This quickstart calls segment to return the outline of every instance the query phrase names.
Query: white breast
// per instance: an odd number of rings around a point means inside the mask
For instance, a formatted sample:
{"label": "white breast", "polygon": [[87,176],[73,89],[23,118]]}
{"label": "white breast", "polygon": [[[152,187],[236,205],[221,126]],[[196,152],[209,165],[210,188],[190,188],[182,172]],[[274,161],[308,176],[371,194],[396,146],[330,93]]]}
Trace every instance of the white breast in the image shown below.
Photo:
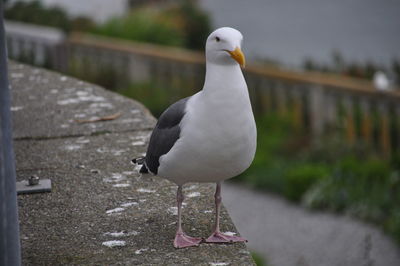
{"label": "white breast", "polygon": [[210,90],[205,89],[190,98],[185,115],[181,122],[181,135],[179,139],[168,153],[160,157],[160,166],[158,172],[160,176],[171,180],[178,184],[189,182],[215,182],[236,176],[248,168],[254,157],[256,146],[256,127],[244,78],[242,82],[237,82],[229,87]]}

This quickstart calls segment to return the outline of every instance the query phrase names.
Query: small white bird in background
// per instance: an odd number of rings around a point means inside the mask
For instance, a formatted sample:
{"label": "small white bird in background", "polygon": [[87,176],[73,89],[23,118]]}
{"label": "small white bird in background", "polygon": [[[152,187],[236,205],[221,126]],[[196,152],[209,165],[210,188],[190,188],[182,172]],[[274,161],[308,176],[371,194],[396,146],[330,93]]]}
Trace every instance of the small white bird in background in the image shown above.
{"label": "small white bird in background", "polygon": [[373,82],[374,86],[377,90],[384,91],[392,90],[391,89],[391,82],[387,76],[383,71],[376,71],[374,74],[373,78]]}
{"label": "small white bird in background", "polygon": [[[206,71],[205,82],[202,90],[191,97],[185,98],[171,105],[160,117],[157,124],[152,133],[145,157],[133,159],[134,163],[143,164],[140,172],[144,173],[149,172],[178,184],[177,197],[178,217],[177,230],[174,242],[175,248],[180,248],[199,245],[201,242],[216,243],[245,242],[244,238],[236,236],[226,235],[220,232],[219,221],[221,198],[221,181],[238,175],[249,167],[255,156],[257,132],[247,87],[241,68],[245,63],[245,58],[241,50],[242,34],[234,28],[224,27],[216,30],[209,35],[206,44]],[[181,208],[184,197],[181,186],[189,182],[216,182],[215,203],[216,213],[214,231],[207,239],[190,237],[182,230],[181,213]]]}

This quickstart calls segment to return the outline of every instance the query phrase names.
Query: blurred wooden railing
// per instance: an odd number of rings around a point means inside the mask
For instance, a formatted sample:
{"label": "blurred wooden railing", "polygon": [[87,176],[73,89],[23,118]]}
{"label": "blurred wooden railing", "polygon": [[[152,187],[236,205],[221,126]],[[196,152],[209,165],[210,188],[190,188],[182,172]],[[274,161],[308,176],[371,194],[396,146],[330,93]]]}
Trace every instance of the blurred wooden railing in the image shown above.
{"label": "blurred wooden railing", "polygon": [[5,21],[7,52],[9,57],[17,60],[30,62],[30,63],[51,68],[55,67],[59,60],[59,53],[58,47],[65,41],[66,37],[63,31],[55,28],[24,23],[12,21]]}
{"label": "blurred wooden railing", "polygon": [[[305,72],[297,72],[249,64],[244,70],[255,113],[273,112],[290,118],[297,129],[309,131],[317,139],[327,133],[338,130],[344,134],[346,140],[350,143],[364,141],[380,151],[385,156],[400,152],[400,90],[384,91],[377,91],[369,81],[336,75]],[[178,93],[188,95],[202,88],[205,70],[205,60],[202,53],[176,48],[165,47],[80,33],[72,33],[65,40],[62,45],[57,45],[56,57],[52,61],[55,69],[65,72],[71,72],[71,67],[77,71],[94,72],[98,71],[107,75],[107,71],[117,71],[119,76],[133,83],[152,81],[160,87],[175,88],[171,96],[176,98]],[[40,46],[39,41],[35,46]]]}
{"label": "blurred wooden railing", "polygon": [[[244,70],[255,112],[262,113],[272,111],[292,118],[294,126],[299,129],[309,130],[317,138],[332,130],[341,129],[349,143],[354,143],[358,140],[363,140],[381,150],[383,154],[389,156],[392,152],[400,150],[400,91],[377,91],[369,81],[341,76],[317,73],[306,73],[289,71],[263,66],[249,65]],[[67,45],[69,59],[81,61],[85,58],[100,67],[105,64],[114,68],[122,69],[131,82],[140,82],[150,80],[155,80],[159,86],[181,88],[190,88],[193,92],[201,89],[204,77],[204,66],[205,60],[203,54],[176,48],[169,48],[84,34],[74,33],[68,38]]]}

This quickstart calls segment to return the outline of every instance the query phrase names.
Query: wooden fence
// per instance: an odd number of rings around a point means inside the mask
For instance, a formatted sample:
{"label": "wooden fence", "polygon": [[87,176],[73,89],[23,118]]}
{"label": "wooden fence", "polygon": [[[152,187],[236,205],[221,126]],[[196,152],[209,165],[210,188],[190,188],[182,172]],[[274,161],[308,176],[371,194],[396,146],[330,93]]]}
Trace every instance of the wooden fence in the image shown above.
{"label": "wooden fence", "polygon": [[[384,91],[379,91],[374,88],[371,82],[364,80],[335,75],[318,73],[288,71],[264,66],[248,65],[244,70],[255,113],[273,112],[291,118],[295,127],[300,130],[307,130],[317,139],[333,130],[340,130],[350,144],[360,141],[364,141],[380,151],[385,157],[400,151],[400,90]],[[165,47],[79,33],[72,33],[62,44],[57,46],[54,61],[54,68],[64,72],[71,71],[71,68],[82,69],[89,72],[110,71],[118,70],[118,78],[127,80],[132,83],[151,81],[162,87],[187,89],[184,94],[190,94],[201,89],[204,81],[205,61],[203,54],[182,49]]]}
{"label": "wooden fence", "polygon": [[10,21],[5,21],[7,48],[8,56],[14,59],[31,63],[40,66],[44,66],[50,68],[52,68],[59,64],[58,61],[59,52],[58,47],[65,41],[66,35],[60,30],[55,28],[23,23]]}
{"label": "wooden fence", "polygon": [[[400,91],[377,91],[369,81],[328,74],[291,72],[263,66],[248,65],[244,70],[254,109],[256,113],[273,112],[291,117],[296,128],[309,130],[317,138],[331,130],[342,129],[348,142],[352,144],[359,140],[363,140],[381,150],[383,154],[388,156],[395,151],[400,151]],[[155,80],[159,86],[170,87],[192,88],[193,92],[200,89],[203,85],[205,60],[203,54],[176,48],[169,48],[82,34],[72,34],[67,40],[68,59],[83,62],[85,58],[99,67],[105,64],[113,68],[123,69],[125,76],[129,77],[131,82],[140,82],[150,80]]]}

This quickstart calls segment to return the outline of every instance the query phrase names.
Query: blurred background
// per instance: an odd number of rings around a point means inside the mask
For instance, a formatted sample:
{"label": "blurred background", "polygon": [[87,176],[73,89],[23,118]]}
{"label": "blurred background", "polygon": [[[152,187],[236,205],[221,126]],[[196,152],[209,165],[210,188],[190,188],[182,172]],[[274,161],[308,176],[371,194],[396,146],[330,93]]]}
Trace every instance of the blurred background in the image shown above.
{"label": "blurred background", "polygon": [[[201,89],[205,74],[203,50],[206,38],[213,29],[223,26],[236,27],[244,36],[244,50],[248,63],[244,70],[258,127],[258,147],[256,157],[251,167],[234,181],[249,190],[254,189],[267,195],[277,195],[285,201],[304,210],[322,210],[337,214],[349,216],[370,224],[382,231],[395,243],[397,255],[400,239],[400,1],[394,0],[317,1],[270,0],[266,1],[214,0],[181,1],[177,0],[61,0],[23,1],[7,0],[5,11],[8,55],[11,59],[58,71],[95,83],[144,103],[156,117],[170,104]],[[250,246],[259,265],[278,265],[259,243],[259,247]],[[295,265],[309,265],[302,260]]]}

